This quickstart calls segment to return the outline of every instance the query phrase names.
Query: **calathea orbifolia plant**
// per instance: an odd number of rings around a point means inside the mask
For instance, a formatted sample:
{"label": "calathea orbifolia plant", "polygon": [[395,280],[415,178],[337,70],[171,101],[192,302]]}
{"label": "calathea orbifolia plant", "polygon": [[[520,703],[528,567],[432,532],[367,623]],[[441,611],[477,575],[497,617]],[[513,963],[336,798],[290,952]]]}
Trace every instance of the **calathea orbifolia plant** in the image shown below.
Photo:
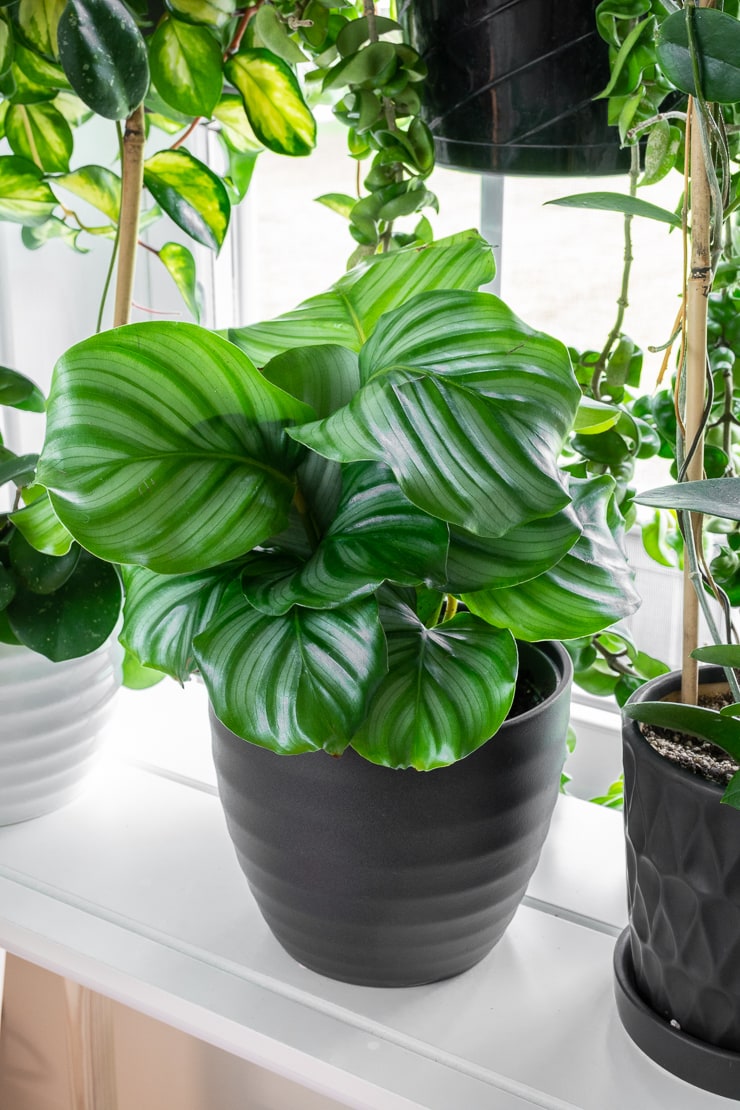
{"label": "calathea orbifolia plant", "polygon": [[151,322],[97,335],[66,352],[56,368],[39,473],[60,519],[87,549],[122,566],[126,589],[124,641],[141,661],[183,680],[196,668],[202,673],[218,717],[240,736],[278,752],[341,751],[349,744],[371,761],[394,767],[435,768],[463,757],[495,734],[513,702],[517,668],[516,639],[569,638],[598,630],[636,607],[628,570],[613,537],[612,478],[570,482],[557,463],[581,398],[567,351],[560,343],[525,326],[497,297],[473,291],[493,276],[490,250],[474,232],[420,249],[406,248],[364,262],[332,287],[279,319],[230,333],[234,343],[189,324]]}
{"label": "calathea orbifolia plant", "polygon": [[[119,620],[122,596],[121,581],[114,567],[83,550],[56,518],[45,490],[33,482],[37,455],[17,455],[0,441],[0,525],[0,643],[21,644],[56,662],[84,655],[103,645]],[[0,405],[23,411],[41,413],[45,407],[44,396],[30,380],[7,368],[0,367]]]}
{"label": "calathea orbifolia plant", "polygon": [[[373,3],[353,4],[346,0],[262,0],[243,6],[236,0],[180,0],[124,3],[120,0],[13,0],[0,6],[0,138],[6,139],[10,152],[0,156],[0,219],[22,224],[25,245],[34,249],[57,237],[84,251],[98,236],[112,240],[120,256],[116,322],[121,323],[129,304],[133,263],[128,241],[166,214],[196,243],[217,251],[225,240],[232,206],[244,199],[258,153],[264,149],[290,156],[309,155],[316,142],[316,123],[304,91],[306,82],[337,100],[336,114],[349,125],[350,150],[359,160],[374,151],[364,196],[329,195],[323,201],[348,214],[360,254],[393,243],[393,221],[436,202],[423,183],[433,164],[433,147],[426,125],[418,118],[419,92],[425,71],[417,53],[403,42],[399,25],[376,15]],[[117,167],[115,132],[106,163],[75,165],[76,131],[91,119],[116,120],[123,154],[123,183]],[[182,243],[166,241],[157,247],[147,244],[167,268],[196,319],[199,311],[193,254]],[[218,132],[227,167],[222,174],[186,148],[189,140],[204,126]],[[431,237],[425,220],[399,241]],[[143,155],[146,135],[154,149]]]}

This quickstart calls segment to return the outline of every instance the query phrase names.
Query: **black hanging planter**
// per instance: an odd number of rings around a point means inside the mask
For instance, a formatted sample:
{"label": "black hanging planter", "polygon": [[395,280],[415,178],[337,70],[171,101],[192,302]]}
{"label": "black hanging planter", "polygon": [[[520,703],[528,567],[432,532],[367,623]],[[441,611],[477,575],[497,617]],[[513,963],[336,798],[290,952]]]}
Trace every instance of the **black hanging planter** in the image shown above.
{"label": "black hanging planter", "polygon": [[348,749],[338,760],[320,752],[284,757],[240,740],[212,715],[213,745],[220,796],[238,859],[265,920],[282,946],[302,964],[331,978],[372,986],[410,986],[450,977],[476,964],[500,938],[518,906],[538,860],[558,794],[568,721],[572,665],[560,644],[520,645],[520,687],[530,682],[545,700],[505,723],[495,737],[461,762],[429,772],[390,769],[370,764]]}
{"label": "black hanging planter", "polygon": [[425,86],[424,116],[434,135],[438,163],[472,171],[519,175],[582,175],[627,172],[630,156],[620,149],[614,129],[608,126],[606,100],[592,100],[609,81],[608,49],[596,31],[594,12],[598,0],[568,0],[567,4],[547,0],[399,0],[399,14],[412,43],[426,61],[430,72]]}
{"label": "black hanging planter", "polygon": [[[720,803],[722,788],[667,761],[655,752],[642,735],[636,722],[625,721],[623,729],[629,925],[620,938],[615,953],[615,989],[619,1014],[627,1033],[650,1058],[680,1078],[720,1095],[740,1100],[740,812]],[[660,700],[681,687],[679,671],[644,684],[630,700]],[[701,683],[721,683],[725,679],[719,666],[701,670]]]}

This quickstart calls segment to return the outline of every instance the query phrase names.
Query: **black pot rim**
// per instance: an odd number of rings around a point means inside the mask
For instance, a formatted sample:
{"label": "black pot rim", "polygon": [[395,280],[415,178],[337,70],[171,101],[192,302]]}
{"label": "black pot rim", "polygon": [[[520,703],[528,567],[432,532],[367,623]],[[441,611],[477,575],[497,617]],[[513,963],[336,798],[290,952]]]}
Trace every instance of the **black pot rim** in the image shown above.
{"label": "black pot rim", "polygon": [[630,941],[629,925],[619,936],[614,952],[614,986],[617,1008],[621,1022],[632,1041],[656,1063],[679,1078],[713,1093],[740,1101],[740,1054],[700,1040],[673,1026],[651,1008],[639,995],[635,983]]}
{"label": "black pot rim", "polygon": [[[725,790],[724,787],[686,769],[660,755],[648,742],[640,729],[638,722],[622,716],[624,734],[629,733],[632,740],[644,745],[646,758],[662,768],[661,773],[683,783],[690,781],[695,784],[696,789],[705,792],[719,804]],[[626,704],[661,699],[664,695],[680,687],[681,679],[681,670],[675,670],[650,680],[633,692]],[[724,680],[724,671],[720,666],[704,666],[699,669],[700,682],[717,682]]]}

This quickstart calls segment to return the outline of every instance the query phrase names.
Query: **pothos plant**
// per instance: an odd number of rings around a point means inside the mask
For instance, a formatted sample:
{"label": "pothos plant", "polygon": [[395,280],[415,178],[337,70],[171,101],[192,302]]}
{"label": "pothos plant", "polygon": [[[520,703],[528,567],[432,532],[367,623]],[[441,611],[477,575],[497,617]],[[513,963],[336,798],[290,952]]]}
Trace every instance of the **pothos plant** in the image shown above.
{"label": "pothos plant", "polygon": [[[737,63],[740,50],[740,24],[735,0],[720,7],[662,0],[606,1],[596,10],[614,45],[613,76],[606,93],[613,98],[612,112],[634,153],[630,197],[592,196],[566,199],[568,203],[619,209],[628,215],[649,215],[683,230],[687,244],[683,294],[674,334],[666,345],[665,366],[672,348],[678,350],[673,396],[639,400],[629,414],[650,423],[664,445],[672,434],[677,485],[641,495],[636,502],[676,512],[680,525],[685,570],[682,705],[644,702],[626,707],[625,712],[635,719],[700,736],[723,746],[735,759],[740,758],[740,730],[737,703],[719,712],[697,707],[697,659],[723,663],[734,703],[740,702],[740,690],[734,669],[740,659],[731,618],[736,591],[738,498],[737,459],[738,406],[734,371],[737,347],[736,308],[740,297],[738,240],[735,223],[740,175],[737,169],[740,98]],[[648,205],[635,196],[639,169],[639,139],[646,134],[646,182],[659,179],[676,164],[684,179],[683,199],[675,213]],[[727,535],[726,545],[711,560],[706,556],[701,514],[712,514],[715,529]],[[701,605],[717,646],[698,649],[698,610]],[[723,800],[740,806],[740,779],[733,779]],[[592,379],[597,390],[608,377],[602,364]],[[712,596],[719,605],[719,620],[709,600]],[[616,428],[626,419],[620,412]]]}
{"label": "pothos plant", "polygon": [[50,397],[47,438],[37,473],[60,520],[86,549],[121,566],[126,587],[123,640],[142,662],[184,680],[196,667],[204,678],[217,716],[243,738],[284,754],[323,749],[337,755],[349,744],[367,759],[387,766],[429,769],[454,762],[487,741],[505,719],[515,693],[517,641],[589,634],[631,611],[637,603],[626,564],[612,537],[614,482],[609,476],[570,481],[557,463],[581,396],[564,346],[524,325],[497,297],[473,291],[492,276],[491,250],[473,233],[420,248],[405,248],[368,260],[332,287],[276,320],[230,332],[232,342],[192,325],[155,321],[103,333],[72,348],[57,364]]}
{"label": "pothos plant", "polygon": [[[391,18],[376,15],[373,3],[259,2],[245,7],[234,0],[174,0],[170,3],[122,3],[118,0],[15,0],[0,5],[0,133],[11,153],[0,155],[0,218],[22,225],[23,242],[32,250],[57,237],[79,251],[97,237],[113,241],[111,272],[116,262],[114,326],[128,322],[138,246],[154,252],[170,272],[196,319],[199,308],[194,259],[187,247],[172,241],[155,248],[140,241],[139,232],[167,215],[197,243],[218,251],[226,235],[232,205],[244,197],[258,153],[265,148],[291,157],[309,154],[315,142],[316,124],[305,93],[307,83],[332,95],[337,113],[349,126],[350,150],[359,162],[373,153],[365,190],[355,199],[332,196],[324,200],[346,212],[360,255],[430,237],[424,220],[406,235],[394,229],[394,221],[436,202],[423,184],[433,165],[432,141],[417,113],[424,68],[417,54],[403,43],[400,28]],[[35,456],[20,456],[0,445],[0,482],[7,497],[0,518],[0,641],[22,643],[57,660],[87,653],[102,643],[114,628],[121,604],[120,579],[112,567],[81,548],[57,521],[44,488],[34,479]],[[109,122],[119,141],[110,164],[74,165],[77,129],[92,119]],[[0,371],[0,403],[42,412],[43,396],[24,376],[4,367]],[[186,142],[203,126],[217,131],[228,165],[223,176],[186,149]],[[160,137],[158,149],[143,158],[145,136]],[[82,200],[98,218],[81,217],[75,205]],[[99,327],[108,290],[110,274],[100,302]]]}
{"label": "pothos plant", "polygon": [[[164,213],[197,244],[218,251],[226,236],[232,206],[244,199],[259,151],[266,149],[288,156],[308,156],[316,142],[316,122],[309,102],[323,93],[333,101],[335,114],[348,125],[349,151],[359,162],[373,156],[362,187],[358,178],[358,195],[330,194],[322,200],[348,216],[359,254],[431,237],[426,220],[404,233],[394,231],[394,221],[437,203],[424,184],[434,162],[431,136],[418,114],[425,67],[393,19],[376,14],[372,0],[261,0],[246,6],[235,0],[131,0],[13,0],[0,6],[0,139],[4,136],[11,152],[0,158],[0,218],[21,224],[24,243],[33,249],[56,237],[83,251],[98,236],[118,243],[131,230],[121,226],[121,210],[135,229],[150,228],[148,245],[171,274],[196,320],[199,310],[194,258],[186,246],[169,240],[154,248],[150,242]],[[117,137],[106,163],[75,165],[74,146],[79,128],[93,117],[116,122]],[[188,141],[206,126],[217,133],[226,159],[223,173],[188,150]],[[120,250],[115,321],[121,323],[130,303],[133,252]],[[138,189],[143,176],[145,204],[121,203],[122,188]],[[128,172],[121,177],[117,148],[127,149]],[[143,154],[147,134],[154,149]]]}

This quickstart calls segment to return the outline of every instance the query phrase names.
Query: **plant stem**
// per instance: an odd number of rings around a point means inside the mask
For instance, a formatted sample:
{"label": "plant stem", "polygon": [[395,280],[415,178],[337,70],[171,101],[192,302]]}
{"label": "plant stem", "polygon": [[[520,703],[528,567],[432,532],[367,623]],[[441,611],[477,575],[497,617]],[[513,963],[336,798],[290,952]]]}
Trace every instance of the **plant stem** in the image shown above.
{"label": "plant stem", "polygon": [[144,121],[144,110],[143,105],[136,109],[126,121],[122,145],[122,185],[119,227],[118,261],[113,326],[129,323],[133,290],[141,198],[143,183],[143,159],[145,138]]}
{"label": "plant stem", "polygon": [[[705,162],[705,148],[696,118],[698,104],[694,101],[691,105],[692,122],[690,142],[691,172],[691,255],[686,297],[686,347],[684,432],[687,455],[691,453],[685,469],[684,480],[701,480],[703,476],[703,438],[702,431],[704,419],[707,357],[707,320],[708,298],[712,283],[710,233],[711,211],[710,187]],[[684,604],[683,629],[682,700],[695,705],[698,699],[698,665],[690,654],[699,644],[699,601],[697,589],[703,589],[702,584],[693,585],[692,576],[696,570],[687,557],[684,562]],[[701,552],[702,514],[685,514],[685,532],[691,531],[695,552]]]}

